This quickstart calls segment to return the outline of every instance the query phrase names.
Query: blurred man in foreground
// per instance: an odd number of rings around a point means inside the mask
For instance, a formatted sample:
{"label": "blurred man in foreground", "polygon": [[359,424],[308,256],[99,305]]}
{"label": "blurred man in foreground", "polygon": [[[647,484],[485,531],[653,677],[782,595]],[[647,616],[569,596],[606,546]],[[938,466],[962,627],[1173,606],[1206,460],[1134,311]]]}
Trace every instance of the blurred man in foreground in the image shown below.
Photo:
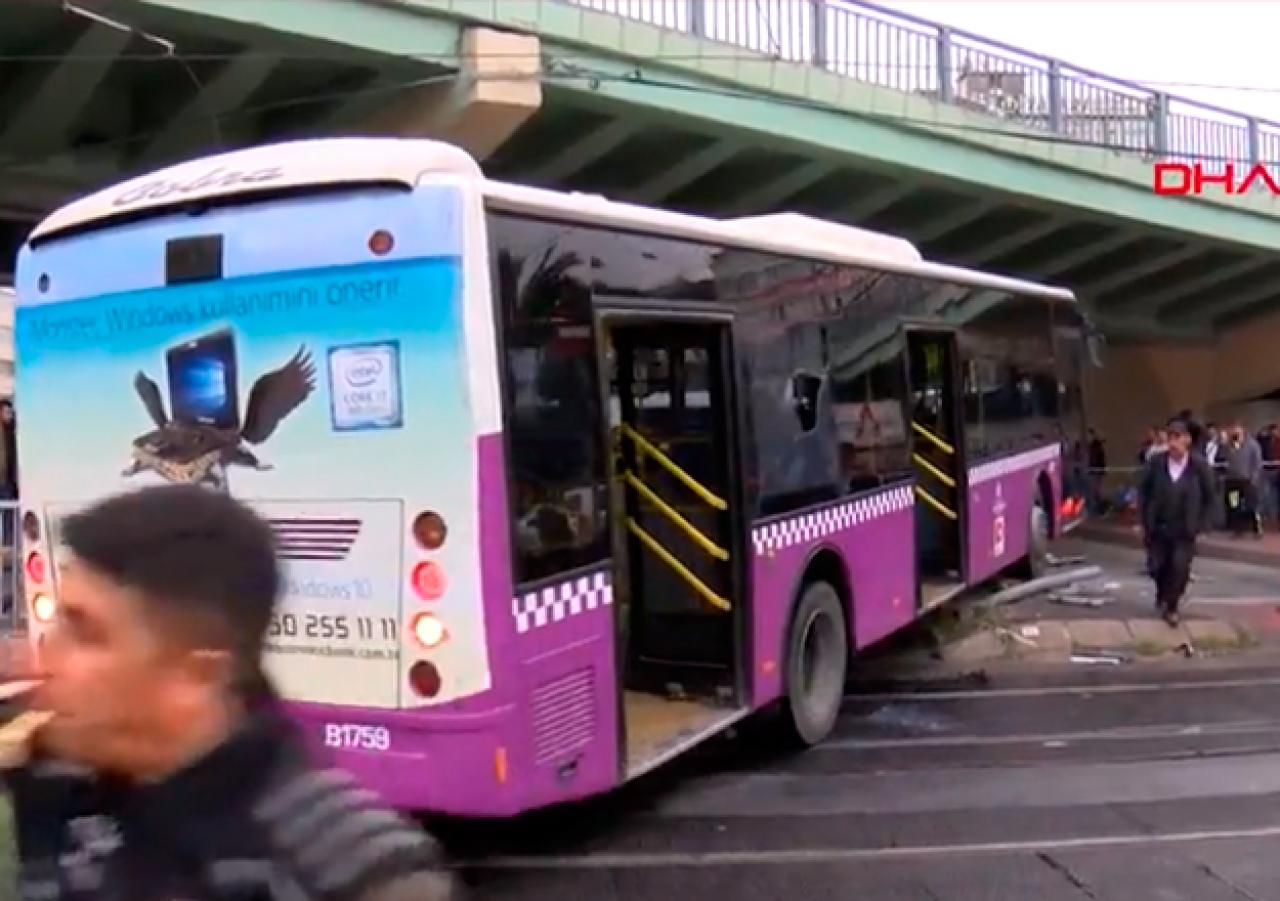
{"label": "blurred man in foreground", "polygon": [[63,537],[69,556],[61,575],[58,618],[43,651],[44,678],[30,705],[49,719],[34,735],[29,759],[6,774],[17,816],[21,898],[54,901],[434,901],[456,897],[434,844],[424,833],[384,808],[343,773],[312,766],[300,738],[278,712],[259,658],[280,585],[271,529],[249,510],[228,497],[182,485],[117,496],[63,522]]}

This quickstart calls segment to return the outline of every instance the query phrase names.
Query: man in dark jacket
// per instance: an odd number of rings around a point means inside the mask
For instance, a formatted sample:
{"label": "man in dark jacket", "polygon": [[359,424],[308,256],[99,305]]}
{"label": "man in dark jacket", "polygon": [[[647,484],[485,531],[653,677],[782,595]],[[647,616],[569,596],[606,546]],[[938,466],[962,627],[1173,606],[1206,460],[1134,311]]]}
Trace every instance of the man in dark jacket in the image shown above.
{"label": "man in dark jacket", "polygon": [[1214,500],[1212,474],[1202,455],[1191,453],[1191,438],[1187,422],[1173,419],[1168,428],[1169,439],[1166,453],[1153,456],[1146,464],[1139,487],[1140,515],[1148,552],[1149,572],[1155,583],[1157,608],[1171,627],[1179,622],[1178,607],[1189,581],[1197,536],[1209,526]]}
{"label": "man in dark jacket", "polygon": [[315,766],[293,726],[280,714],[259,660],[280,584],[271,531],[255,514],[228,497],[186,486],[168,486],[117,496],[63,522],[62,537],[69,553],[59,580],[58,616],[41,655],[44,677],[29,706],[52,717],[31,741],[28,759],[9,760],[5,779],[13,799],[19,850],[19,898],[61,901],[440,901],[453,898],[454,886],[432,841],[422,831],[389,811],[344,773]]}

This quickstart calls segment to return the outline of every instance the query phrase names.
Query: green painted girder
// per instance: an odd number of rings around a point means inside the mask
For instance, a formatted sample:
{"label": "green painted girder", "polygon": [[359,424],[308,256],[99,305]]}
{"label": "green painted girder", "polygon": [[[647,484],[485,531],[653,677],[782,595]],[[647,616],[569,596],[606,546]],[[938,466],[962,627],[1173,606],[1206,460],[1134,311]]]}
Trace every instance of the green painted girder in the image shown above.
{"label": "green painted girder", "polygon": [[442,16],[428,4],[369,2],[365,0],[121,0],[119,8],[133,10],[145,20],[162,19],[220,23],[225,30],[247,36],[271,31],[295,41],[324,43],[360,54],[400,59],[417,59],[427,63],[456,64],[464,21],[456,16]]}
{"label": "green painted girder", "polygon": [[773,210],[828,175],[837,167],[827,160],[813,160],[751,189],[743,191],[726,204],[723,211],[724,216],[747,216]]}
{"label": "green painted girder", "polygon": [[834,209],[825,217],[843,222],[857,224],[887,209],[910,195],[914,189],[900,183],[892,183],[876,188],[845,205]]}
{"label": "green painted girder", "polygon": [[[1280,243],[1280,221],[1264,197],[1177,199],[1152,194],[1149,163],[1135,156],[1047,141],[1042,133],[1005,128],[988,116],[856,81],[835,74],[742,51],[726,54],[721,46],[686,35],[551,0],[400,0],[381,4],[357,0],[256,0],[252,4],[219,0],[127,0],[133,5],[161,15],[220,21],[228,28],[271,32],[382,57],[455,64],[461,30],[472,23],[539,34],[550,82],[570,104],[660,123],[681,122],[721,140],[653,177],[636,191],[637,199],[657,204],[736,156],[737,147],[757,146],[807,155],[811,162],[727,203],[728,214],[758,212],[786,202],[839,167],[891,175],[904,183],[872,191],[833,217],[855,222],[884,209],[926,182],[986,198],[994,184],[1010,202],[1044,209],[1052,218],[990,244],[964,262],[979,266],[1026,247],[1076,220],[1097,220],[1116,227],[1115,234],[1072,246],[1028,274],[1048,280],[1150,233],[1205,246],[1228,244],[1272,252]],[[608,152],[600,141],[625,142],[626,125],[550,164],[550,174],[570,172]],[[1101,278],[1110,288],[1131,283],[1137,276],[1131,271]],[[964,224],[926,223],[925,238]],[[1171,264],[1151,259],[1152,272]]]}
{"label": "green painted girder", "polygon": [[1230,265],[1211,269],[1199,276],[1184,280],[1167,288],[1145,292],[1132,306],[1134,313],[1140,315],[1154,315],[1167,319],[1185,318],[1187,304],[1192,303],[1202,292],[1258,269],[1273,266],[1277,260],[1269,256],[1251,256]]}
{"label": "green painted girder", "polygon": [[932,217],[919,227],[910,229],[911,240],[918,245],[924,244],[969,227],[987,215],[1001,208],[1000,202],[968,200],[951,212]]}
{"label": "green painted girder", "polygon": [[1077,283],[1077,287],[1096,297],[1101,297],[1109,292],[1122,288],[1151,275],[1172,267],[1206,252],[1209,248],[1200,243],[1192,243],[1163,252],[1151,254],[1142,259],[1126,263],[1123,268],[1114,273],[1096,278],[1084,279]]}
{"label": "green painted girder", "polygon": [[210,133],[211,121],[243,105],[267,80],[278,63],[276,56],[269,53],[247,51],[226,62],[218,72],[169,122],[166,128],[149,143],[141,156],[148,162],[178,158],[186,149],[205,143],[217,136]]}
{"label": "green painted girder", "polygon": [[637,188],[623,192],[628,199],[636,203],[658,206],[680,191],[729,161],[742,151],[742,145],[728,140],[718,140],[643,182]]}
{"label": "green painted girder", "polygon": [[[1227,198],[1178,199],[1152,194],[1150,163],[1134,155],[1044,140],[1045,133],[1001,125],[990,116],[854,80],[834,73],[733,48],[636,21],[552,0],[401,0],[401,6],[539,33],[550,56],[560,53],[579,69],[607,76],[594,83],[582,77],[580,90],[614,102],[692,117],[730,133],[754,132],[767,144],[783,137],[819,152],[972,184],[976,190],[999,184],[1002,191],[1160,229],[1220,237],[1269,249],[1279,243],[1280,221],[1271,213],[1270,198],[1238,195]],[[656,87],[627,80],[639,70],[671,86]]]}
{"label": "green painted girder", "polygon": [[22,90],[23,99],[0,139],[0,144],[19,153],[49,152],[66,146],[72,129],[85,111],[117,57],[129,44],[132,36],[129,32],[91,23],[66,53],[66,57],[32,89]]}
{"label": "green painted girder", "polygon": [[[255,0],[251,4],[218,0],[131,0],[144,8],[238,23],[391,56],[446,59],[457,50],[458,30],[467,22],[539,33],[546,57],[569,63],[563,73],[547,75],[564,89],[619,111],[639,109],[695,121],[725,136],[767,145],[798,147],[816,155],[888,171],[913,172],[982,192],[997,184],[1004,193],[1152,228],[1216,238],[1269,249],[1280,243],[1280,220],[1268,214],[1267,198],[1236,196],[1227,201],[1178,199],[1152,194],[1149,163],[1110,151],[1050,143],[1038,133],[1001,132],[991,117],[746,51],[727,54],[722,46],[642,23],[551,0],[399,0],[395,4],[340,0]],[[662,86],[634,80],[639,71]]]}
{"label": "green painted girder", "polygon": [[540,185],[554,184],[575,173],[609,153],[632,138],[642,126],[634,121],[618,119],[608,122],[596,129],[571,141],[566,141],[564,147],[548,161],[527,173],[527,179],[530,183]]}
{"label": "green painted girder", "polygon": [[1066,223],[1054,217],[1050,217],[1036,226],[1022,228],[1000,238],[985,244],[981,249],[965,256],[966,264],[976,268],[981,268],[1028,247],[1062,228]]}
{"label": "green painted girder", "polygon": [[1050,282],[1064,275],[1084,263],[1116,250],[1139,239],[1140,235],[1132,231],[1122,229],[1116,232],[1068,249],[1063,253],[1037,266],[1029,276],[1040,281]]}
{"label": "green painted girder", "polygon": [[1270,279],[1255,287],[1231,293],[1220,299],[1216,299],[1209,309],[1196,309],[1190,306],[1185,306],[1176,313],[1172,311],[1161,320],[1165,324],[1174,326],[1195,322],[1208,316],[1217,321],[1233,315],[1267,299],[1280,294],[1280,280]]}

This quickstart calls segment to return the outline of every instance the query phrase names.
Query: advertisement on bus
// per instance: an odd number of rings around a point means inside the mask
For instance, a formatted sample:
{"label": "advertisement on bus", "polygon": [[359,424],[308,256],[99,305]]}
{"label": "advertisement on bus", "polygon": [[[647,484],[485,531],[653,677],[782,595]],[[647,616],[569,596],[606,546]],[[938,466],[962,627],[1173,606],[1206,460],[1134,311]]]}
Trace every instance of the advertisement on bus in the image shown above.
{"label": "advertisement on bus", "polygon": [[[395,708],[411,702],[404,674],[413,661],[405,636],[405,620],[428,601],[446,612],[450,640],[432,654],[446,680],[440,700],[488,688],[488,668],[448,659],[485,646],[477,594],[474,443],[466,398],[457,260],[437,259],[373,264],[186,285],[50,303],[23,296],[17,318],[23,409],[23,455],[39,464],[26,468],[23,488],[55,535],[59,517],[105,495],[157,483],[192,483],[231,494],[253,505],[275,530],[284,572],[284,595],[269,636],[269,666],[284,695],[292,700]],[[414,518],[428,510],[447,522],[447,541],[424,562],[412,532]]]}

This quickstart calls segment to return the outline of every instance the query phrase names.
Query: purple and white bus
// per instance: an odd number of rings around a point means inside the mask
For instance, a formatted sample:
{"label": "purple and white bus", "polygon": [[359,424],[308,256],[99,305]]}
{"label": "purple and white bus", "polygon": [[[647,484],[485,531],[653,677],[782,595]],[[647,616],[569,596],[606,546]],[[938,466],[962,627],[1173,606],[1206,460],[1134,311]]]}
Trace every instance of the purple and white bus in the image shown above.
{"label": "purple and white bus", "polygon": [[147,482],[185,481],[233,493],[275,526],[288,583],[269,641],[269,667],[293,714],[322,750],[401,808],[497,817],[606,791],[655,767],[762,708],[775,707],[801,744],[821,742],[835,723],[849,657],[969,587],[1014,566],[1034,568],[1080,504],[1063,493],[1064,446],[1080,438],[1084,327],[1070,292],[926,262],[908,242],[790,214],[721,221],[489,181],[466,153],[438,142],[341,138],[267,146],[181,164],[104,190],[56,211],[35,229],[19,258],[17,328],[26,596],[35,641],[57,623],[58,523],[67,510]]}

